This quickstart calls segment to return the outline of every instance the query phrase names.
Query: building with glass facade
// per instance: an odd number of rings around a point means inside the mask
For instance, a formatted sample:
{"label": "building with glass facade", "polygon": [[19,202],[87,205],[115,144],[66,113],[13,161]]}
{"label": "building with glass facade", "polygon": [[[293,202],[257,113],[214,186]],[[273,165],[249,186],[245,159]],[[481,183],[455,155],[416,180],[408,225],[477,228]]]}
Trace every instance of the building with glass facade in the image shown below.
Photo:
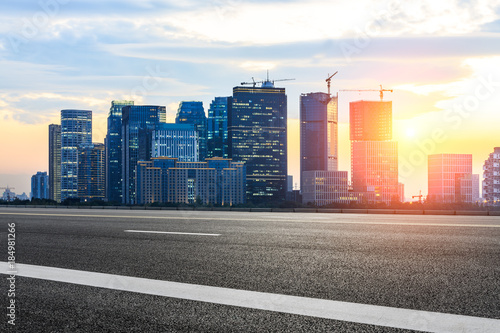
{"label": "building with glass facade", "polygon": [[247,174],[247,201],[256,203],[268,201],[278,201],[285,200],[287,184],[287,97],[285,93],[285,88],[275,88],[272,82],[267,81],[260,87],[233,87],[232,108],[229,113],[228,119],[229,155],[233,160],[245,162]]}
{"label": "building with glass facade", "polygon": [[141,160],[150,160],[152,147],[152,132],[159,123],[164,123],[166,119],[166,108],[163,106],[150,106],[135,105],[131,106],[126,106],[122,108],[122,179],[122,203],[127,204],[135,204],[135,186],[137,162]]}
{"label": "building with glass facade", "polygon": [[[308,171],[338,171],[338,96],[331,97],[328,93],[309,93],[300,95],[300,167],[301,173]],[[303,184],[301,175],[301,189]]]}
{"label": "building with glass facade", "polygon": [[228,115],[230,112],[232,105],[232,97],[215,97],[215,98],[210,105],[208,112],[207,125],[208,123],[207,132],[207,157],[221,157],[226,158],[229,156],[228,151]]}
{"label": "building with glass facade", "polygon": [[61,125],[51,124],[49,127],[49,194],[49,199],[59,202],[61,201]]}
{"label": "building with glass facade", "polygon": [[49,177],[47,173],[48,172],[37,172],[36,174],[31,177],[31,198],[45,199],[49,199]]}
{"label": "building with glass facade", "polygon": [[500,205],[500,147],[495,147],[492,153],[489,154],[488,159],[485,160],[483,167],[483,183],[482,181],[483,197],[484,202],[488,205]]}
{"label": "building with glass facade", "polygon": [[180,102],[175,121],[176,124],[190,124],[194,125],[198,134],[198,160],[200,161],[204,160],[207,156],[207,120],[205,112],[204,113],[203,103],[198,101],[184,101]]}
{"label": "building with glass facade", "polygon": [[464,202],[467,203],[472,203],[472,154],[433,154],[428,156],[428,194],[427,199],[429,202],[448,203]]}
{"label": "building with glass facade", "polygon": [[351,151],[351,169],[352,185],[354,192],[359,193],[358,197],[366,203],[377,203],[381,202],[389,204],[393,201],[401,201],[398,179],[398,147],[397,142],[391,141],[392,137],[392,101],[362,101],[350,102],[350,129]]}
{"label": "building with glass facade", "polygon": [[78,198],[78,148],[83,145],[88,145],[92,143],[92,111],[84,110],[62,110],[61,113],[61,202],[68,198]]}
{"label": "building with glass facade", "polygon": [[179,161],[194,162],[198,161],[199,154],[198,153],[198,132],[193,124],[181,124],[159,123],[152,132],[152,157],[171,157],[178,158]]}
{"label": "building with glass facade", "polygon": [[302,201],[305,204],[311,203],[316,205],[321,206],[333,203],[337,203],[348,204],[352,199],[349,192],[349,188],[348,171],[316,171],[306,171],[302,173],[303,180]]}
{"label": "building with glass facade", "polygon": [[106,192],[105,191],[106,181],[105,177],[106,173],[106,168],[105,145],[101,143],[92,143],[94,144],[80,146],[78,150],[78,197],[83,201],[104,200]]}
{"label": "building with glass facade", "polygon": [[136,204],[148,204],[158,202],[162,202],[162,169],[159,167],[155,167],[153,161],[139,161],[137,165],[136,194]]}
{"label": "building with glass facade", "polygon": [[122,161],[121,157],[122,151],[122,137],[121,133],[122,129],[122,107],[134,105],[134,101],[127,101],[123,100],[119,101],[116,100],[111,102],[111,105],[107,120],[107,134],[105,139],[106,153],[106,197],[108,201],[122,203]]}

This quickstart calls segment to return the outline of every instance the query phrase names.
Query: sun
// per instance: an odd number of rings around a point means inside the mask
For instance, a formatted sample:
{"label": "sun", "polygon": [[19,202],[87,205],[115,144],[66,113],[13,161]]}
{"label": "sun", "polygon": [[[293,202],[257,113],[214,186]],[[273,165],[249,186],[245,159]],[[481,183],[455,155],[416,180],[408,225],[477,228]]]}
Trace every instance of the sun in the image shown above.
{"label": "sun", "polygon": [[413,128],[406,128],[405,132],[407,137],[414,138],[416,134],[416,130]]}

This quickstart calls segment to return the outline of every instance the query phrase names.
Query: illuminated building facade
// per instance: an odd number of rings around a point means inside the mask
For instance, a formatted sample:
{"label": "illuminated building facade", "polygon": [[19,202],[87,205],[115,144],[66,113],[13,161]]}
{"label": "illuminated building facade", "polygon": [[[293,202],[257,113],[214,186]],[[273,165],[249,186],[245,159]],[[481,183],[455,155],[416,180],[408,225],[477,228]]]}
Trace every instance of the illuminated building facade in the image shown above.
{"label": "illuminated building facade", "polygon": [[348,204],[351,200],[349,190],[348,171],[320,171],[316,170],[314,171],[306,171],[302,173],[303,180],[302,201],[305,204],[312,203],[318,206],[321,206],[333,203],[341,203]]}
{"label": "illuminated building facade", "polygon": [[150,160],[151,156],[152,142],[152,132],[159,123],[164,123],[166,119],[166,108],[163,106],[141,106],[136,105],[132,106],[126,106],[122,108],[123,117],[122,122],[122,175],[123,179],[122,186],[122,203],[127,204],[135,204],[135,186],[137,162],[140,160]]}
{"label": "illuminated building facade", "polygon": [[92,143],[94,144],[80,146],[78,150],[78,196],[82,201],[103,200],[105,199],[105,191],[106,181],[105,177],[106,173],[106,168],[105,145],[101,143]]}
{"label": "illuminated building facade", "polygon": [[51,124],[49,127],[49,199],[59,202],[61,201],[61,125]]}
{"label": "illuminated building facade", "polygon": [[247,174],[247,200],[256,203],[267,201],[279,201],[284,200],[286,195],[287,163],[287,99],[284,88],[275,88],[272,82],[267,81],[260,87],[233,87],[232,108],[229,113],[228,121],[229,155],[233,160],[245,162]]}
{"label": "illuminated building facade", "polygon": [[350,129],[351,151],[351,167],[352,185],[354,192],[360,193],[360,198],[367,203],[376,203],[381,202],[389,204],[393,201],[400,201],[400,187],[398,183],[398,147],[397,142],[391,141],[392,137],[392,101],[357,101],[350,103]]}
{"label": "illuminated building facade", "polygon": [[[338,96],[331,97],[328,93],[309,93],[300,95],[300,166],[301,174],[307,171],[338,171]],[[301,190],[304,185],[301,175]]]}
{"label": "illuminated building facade", "polygon": [[483,167],[483,198],[487,205],[500,205],[500,147],[495,147],[493,152],[489,154],[488,160],[485,160]]}
{"label": "illuminated building facade", "polygon": [[68,198],[78,198],[78,148],[83,145],[90,145],[92,138],[92,111],[82,110],[62,110],[61,113],[61,202]]}
{"label": "illuminated building facade", "polygon": [[134,105],[134,101],[128,101],[123,100],[119,101],[112,101],[107,120],[107,134],[105,139],[106,151],[106,198],[111,202],[122,202],[122,160],[121,156],[122,152],[122,137],[121,133],[122,129],[122,108],[126,106]]}
{"label": "illuminated building facade", "polygon": [[210,105],[208,112],[208,117],[207,121],[208,125],[207,130],[207,158],[216,157],[221,157],[226,158],[229,156],[228,151],[228,115],[230,112],[232,105],[232,97],[215,97],[215,98]]}
{"label": "illuminated building facade", "polygon": [[193,124],[198,134],[198,160],[201,161],[205,159],[207,155],[207,119],[204,110],[202,102],[194,101],[184,101],[180,102],[175,121],[177,125],[178,124]]}
{"label": "illuminated building facade", "polygon": [[428,194],[427,199],[429,202],[448,203],[463,202],[468,203],[472,203],[472,154],[434,154],[428,156]]}
{"label": "illuminated building facade", "polygon": [[161,157],[159,156],[179,158],[179,161],[192,162],[198,161],[198,132],[193,124],[181,124],[159,123],[152,132],[152,157]]}
{"label": "illuminated building facade", "polygon": [[139,161],[137,165],[137,171],[136,169],[137,176],[136,183],[136,204],[148,204],[158,202],[162,202],[162,171],[160,167],[155,167],[153,161]]}

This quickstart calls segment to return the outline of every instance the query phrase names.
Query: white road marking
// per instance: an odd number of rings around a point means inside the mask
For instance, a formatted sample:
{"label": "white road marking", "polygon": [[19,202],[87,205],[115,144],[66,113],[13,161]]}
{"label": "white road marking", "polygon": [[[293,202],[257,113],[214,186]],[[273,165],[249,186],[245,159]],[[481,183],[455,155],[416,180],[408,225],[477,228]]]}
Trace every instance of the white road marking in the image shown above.
{"label": "white road marking", "polygon": [[[310,219],[306,221],[304,220],[297,221],[293,219],[281,220],[278,222],[295,223],[314,223],[337,224],[351,224],[374,225],[386,225],[409,226],[427,226],[450,227],[468,227],[491,228],[500,228],[500,224],[482,224],[438,223],[402,222],[365,221],[360,221],[344,220],[314,220]],[[19,215],[42,216],[82,217],[114,218],[127,219],[154,219],[189,220],[202,220],[237,221],[268,221],[275,222],[278,220],[271,218],[267,218],[257,217],[252,219],[232,218],[214,217],[216,218],[206,217],[190,217],[168,216],[134,216],[104,215],[55,214],[33,213],[10,213],[0,212],[0,215]],[[429,215],[414,215],[417,216],[423,216],[429,219]],[[376,217],[370,215],[371,219]],[[353,213],[348,215],[352,217]],[[402,217],[401,215],[397,215],[397,217]],[[457,217],[454,215],[448,215],[451,216]]]}
{"label": "white road marking", "polygon": [[[26,277],[124,291],[204,302],[301,315],[365,324],[429,332],[452,333],[469,332],[496,333],[500,332],[500,320],[494,319],[406,309],[311,298],[207,286],[158,280],[91,272],[16,263],[17,275]],[[0,274],[8,274],[8,262],[0,262]]]}
{"label": "white road marking", "polygon": [[146,233],[163,234],[167,234],[184,235],[188,235],[207,236],[221,236],[221,234],[198,233],[178,232],[155,231],[154,231],[134,230],[124,230],[124,232],[135,233]]}

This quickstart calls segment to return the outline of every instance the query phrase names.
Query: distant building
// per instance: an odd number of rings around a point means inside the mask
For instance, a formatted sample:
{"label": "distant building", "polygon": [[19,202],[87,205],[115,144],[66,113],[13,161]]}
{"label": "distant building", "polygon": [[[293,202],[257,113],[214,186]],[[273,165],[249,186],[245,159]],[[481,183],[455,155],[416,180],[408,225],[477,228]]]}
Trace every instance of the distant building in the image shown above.
{"label": "distant building", "polygon": [[61,125],[51,124],[49,127],[49,171],[49,199],[59,202],[61,201]]}
{"label": "distant building", "polygon": [[48,172],[37,172],[36,174],[31,177],[31,194],[32,198],[43,199],[49,199],[49,177],[47,173]]}
{"label": "distant building", "polygon": [[13,190],[7,186],[4,191],[2,195],[1,200],[10,202],[11,201],[15,201],[13,200],[17,197],[15,192],[11,191]]}
{"label": "distant building", "polygon": [[228,137],[228,115],[230,114],[232,106],[232,97],[215,97],[215,98],[210,105],[208,112],[207,125],[207,158],[218,157],[229,158]]}
{"label": "distant building", "polygon": [[480,175],[478,174],[472,174],[472,202],[475,203],[481,202],[480,185]]}
{"label": "distant building", "polygon": [[500,147],[495,147],[493,152],[489,154],[488,160],[485,160],[483,167],[483,199],[487,205],[500,205]]}
{"label": "distant building", "polygon": [[398,183],[398,200],[401,202],[405,202],[404,183]]}
{"label": "distant building", "polygon": [[78,148],[83,145],[88,145],[92,143],[92,111],[82,110],[62,110],[61,113],[61,202],[68,198],[78,198]]}
{"label": "distant building", "polygon": [[152,133],[158,124],[166,122],[166,108],[163,106],[152,106],[135,105],[131,106],[126,106],[122,108],[122,153],[121,157],[122,161],[122,203],[127,204],[135,204],[135,186],[137,162],[141,160],[150,160],[152,147]]}
{"label": "distant building", "polygon": [[350,103],[350,128],[351,150],[351,171],[353,191],[359,193],[360,198],[366,203],[381,202],[388,204],[395,200],[399,200],[398,175],[398,147],[397,142],[391,141],[392,137],[392,102],[376,101],[357,101]]}
{"label": "distant building", "polygon": [[352,200],[349,193],[348,171],[306,171],[302,173],[303,180],[302,199],[302,203],[305,204],[311,203],[316,205],[321,206],[333,203],[338,203],[347,204]]}
{"label": "distant building", "polygon": [[293,186],[293,175],[287,175],[287,192],[293,191],[294,187]]}
{"label": "distant building", "polygon": [[207,120],[205,112],[204,113],[203,103],[198,101],[184,101],[179,104],[179,106],[175,120],[176,124],[190,124],[194,125],[196,130],[198,133],[198,140],[199,144],[198,151],[198,160],[200,161],[204,160],[207,156]]}
{"label": "distant building", "polygon": [[105,200],[105,187],[106,183],[105,174],[105,146],[101,143],[92,143],[94,144],[80,146],[78,152],[78,196],[82,201]]}
{"label": "distant building", "polygon": [[160,123],[154,128],[152,135],[152,157],[169,157],[178,158],[179,161],[190,162],[194,162],[198,161],[199,154],[198,153],[198,132],[193,124],[180,124]]}
{"label": "distant building", "polygon": [[[338,96],[331,97],[328,93],[309,93],[300,95],[300,166],[301,174],[307,171],[338,171]],[[304,183],[301,175],[301,190]]]}
{"label": "distant building", "polygon": [[428,193],[427,200],[431,202],[446,203],[464,202],[467,203],[472,203],[472,154],[434,154],[428,156]]}
{"label": "distant building", "polygon": [[247,173],[247,200],[255,203],[285,200],[287,169],[287,99],[284,88],[275,88],[273,83],[268,80],[259,87],[233,87],[232,108],[228,117],[229,155],[233,160],[245,162]]}
{"label": "distant building", "polygon": [[122,160],[121,156],[122,152],[122,108],[126,106],[130,106],[134,105],[134,101],[118,100],[113,100],[111,105],[107,120],[107,134],[105,139],[106,155],[106,197],[108,201],[122,203]]}
{"label": "distant building", "polygon": [[137,165],[137,177],[136,190],[138,194],[136,203],[141,204],[156,202],[166,202],[191,204],[195,203],[210,204],[232,205],[246,203],[245,187],[246,183],[246,172],[244,162],[234,162],[230,159],[216,158],[207,159],[203,162],[181,162],[174,158],[158,157],[148,161],[139,161]]}

